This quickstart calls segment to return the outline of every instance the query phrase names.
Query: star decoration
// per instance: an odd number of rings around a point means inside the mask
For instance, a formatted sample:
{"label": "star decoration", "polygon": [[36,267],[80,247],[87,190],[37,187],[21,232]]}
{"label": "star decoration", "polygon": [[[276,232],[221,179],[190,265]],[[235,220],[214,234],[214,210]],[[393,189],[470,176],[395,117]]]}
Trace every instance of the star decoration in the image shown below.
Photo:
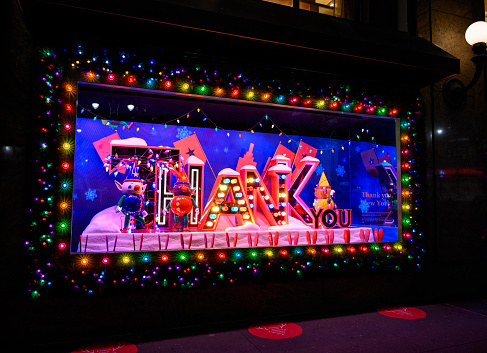
{"label": "star decoration", "polygon": [[188,152],[185,153],[190,156],[194,156],[195,155],[194,152],[194,148],[192,151],[188,146]]}

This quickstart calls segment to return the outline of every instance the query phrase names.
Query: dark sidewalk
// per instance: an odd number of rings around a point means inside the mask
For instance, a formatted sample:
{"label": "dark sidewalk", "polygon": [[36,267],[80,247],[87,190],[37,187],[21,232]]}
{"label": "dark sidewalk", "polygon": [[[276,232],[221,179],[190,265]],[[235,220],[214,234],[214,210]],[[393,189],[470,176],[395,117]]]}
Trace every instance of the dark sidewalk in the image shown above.
{"label": "dark sidewalk", "polygon": [[137,353],[156,352],[216,352],[220,353],[233,352],[394,352],[487,352],[487,298],[468,301],[456,301],[414,306],[426,313],[425,317],[418,319],[402,319],[385,316],[371,309],[365,312],[336,317],[305,319],[293,317],[282,317],[269,319],[297,323],[302,329],[302,333],[296,337],[285,339],[265,339],[250,334],[246,323],[230,323],[226,325],[199,327],[188,327],[183,329],[154,331],[143,334],[139,332],[118,337],[105,337],[101,334],[97,338],[82,337],[77,341],[52,343],[49,347],[37,344],[29,347],[27,351],[66,352],[80,351],[89,344],[97,344],[103,342],[128,342],[135,345]]}

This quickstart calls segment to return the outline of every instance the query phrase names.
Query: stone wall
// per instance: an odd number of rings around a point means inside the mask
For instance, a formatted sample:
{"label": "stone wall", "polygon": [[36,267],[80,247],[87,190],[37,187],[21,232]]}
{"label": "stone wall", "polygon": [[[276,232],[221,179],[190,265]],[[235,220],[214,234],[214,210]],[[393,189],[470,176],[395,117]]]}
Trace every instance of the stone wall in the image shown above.
{"label": "stone wall", "polygon": [[[428,229],[430,241],[430,252],[435,262],[472,260],[485,258],[487,243],[487,217],[486,172],[487,150],[486,131],[487,123],[486,98],[484,86],[485,74],[468,93],[465,105],[458,109],[449,108],[445,103],[442,96],[442,90],[446,80],[425,88],[421,92],[426,104],[426,122],[428,141],[428,191],[429,209],[433,210]],[[461,74],[456,77],[466,85],[471,81],[475,71],[475,66],[470,59],[474,55],[464,36],[467,28],[471,23],[484,19],[484,6],[482,0],[459,1],[447,0],[419,0],[417,10],[418,36],[428,40],[461,60]]]}

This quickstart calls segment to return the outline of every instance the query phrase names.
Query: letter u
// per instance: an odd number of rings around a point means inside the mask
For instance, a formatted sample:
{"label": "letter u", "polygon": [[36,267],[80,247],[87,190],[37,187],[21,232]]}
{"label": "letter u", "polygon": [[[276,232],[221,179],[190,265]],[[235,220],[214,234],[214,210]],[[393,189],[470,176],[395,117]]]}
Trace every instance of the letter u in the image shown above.
{"label": "letter u", "polygon": [[[346,228],[350,226],[351,222],[351,209],[344,209],[346,210],[339,209],[338,212],[338,216],[339,226],[342,228]],[[344,220],[344,216],[345,214],[345,218]]]}

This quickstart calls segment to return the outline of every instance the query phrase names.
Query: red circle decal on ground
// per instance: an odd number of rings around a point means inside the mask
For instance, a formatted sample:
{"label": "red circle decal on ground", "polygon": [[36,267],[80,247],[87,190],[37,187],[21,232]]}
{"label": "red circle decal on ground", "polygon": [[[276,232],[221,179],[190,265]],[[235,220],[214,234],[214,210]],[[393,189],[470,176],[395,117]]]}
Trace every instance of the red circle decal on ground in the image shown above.
{"label": "red circle decal on ground", "polygon": [[262,338],[273,339],[285,339],[295,337],[301,334],[303,330],[299,325],[293,323],[285,322],[265,322],[250,326],[248,330],[252,335],[257,336]]}
{"label": "red circle decal on ground", "polygon": [[376,311],[382,315],[394,318],[405,319],[418,319],[423,318],[427,315],[425,312],[419,309],[412,307],[391,307],[387,308],[381,308]]}
{"label": "red circle decal on ground", "polygon": [[96,343],[81,347],[71,353],[136,353],[138,349],[134,344],[126,342],[105,342],[103,343]]}

